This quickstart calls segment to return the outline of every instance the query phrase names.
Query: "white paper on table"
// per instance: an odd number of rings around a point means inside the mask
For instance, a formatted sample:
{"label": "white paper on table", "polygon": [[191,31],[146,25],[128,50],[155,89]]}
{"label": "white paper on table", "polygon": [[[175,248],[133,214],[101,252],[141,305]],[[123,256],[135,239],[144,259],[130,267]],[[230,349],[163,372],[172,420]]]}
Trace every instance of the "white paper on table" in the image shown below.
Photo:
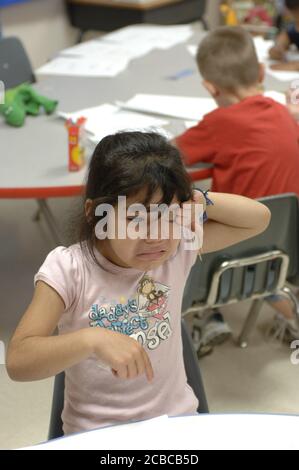
{"label": "white paper on table", "polygon": [[127,45],[131,44],[135,46],[150,45],[152,50],[153,48],[167,49],[187,40],[192,36],[193,32],[190,25],[161,26],[155,25],[132,25],[134,26],[129,26],[108,34],[102,39],[106,41],[119,43]]}
{"label": "white paper on table", "polygon": [[198,122],[193,120],[191,121],[186,121],[184,122],[186,130],[187,129],[189,129],[197,125],[198,123]]}
{"label": "white paper on table", "polygon": [[66,49],[62,50],[59,55],[66,56],[84,57],[95,56],[104,63],[108,61],[109,64],[113,60],[117,61],[127,59],[128,63],[132,59],[140,57],[150,52],[153,48],[151,44],[135,44],[129,43],[129,44],[105,41],[105,36],[103,39],[93,40],[82,43]]}
{"label": "white paper on table", "polygon": [[258,36],[253,39],[259,61],[263,63],[267,61],[269,58],[269,52],[270,48],[274,45],[274,41],[272,40],[265,40],[262,36]]}
{"label": "white paper on table", "polygon": [[299,79],[299,70],[298,72],[290,71],[286,71],[272,70],[269,65],[266,68],[266,73],[276,79],[280,81],[282,81],[291,82],[291,81]]}
{"label": "white paper on table", "polygon": [[102,59],[98,55],[94,54],[93,55],[84,57],[76,57],[78,56],[71,57],[59,56],[43,66],[39,68],[36,72],[39,75],[60,75],[75,76],[98,77],[114,77],[125,69],[128,65],[128,61],[127,57],[120,57],[118,53],[117,61],[113,54]]}
{"label": "white paper on table", "polygon": [[170,134],[160,128],[169,122],[163,119],[128,111],[124,111],[116,106],[109,104],[104,104],[99,106],[82,110],[72,113],[59,112],[58,115],[66,119],[72,118],[71,119],[76,120],[81,117],[85,117],[87,120],[85,127],[87,131],[94,135],[88,137],[94,142],[97,142],[107,135],[115,133],[122,130],[154,130],[159,132],[170,138]]}
{"label": "white paper on table", "polygon": [[187,49],[190,54],[194,57],[196,56],[196,54],[198,46],[194,45],[187,45]]}
{"label": "white paper on table", "polygon": [[263,93],[265,97],[271,98],[276,101],[283,105],[286,105],[286,95],[283,93],[275,91],[270,90]]}
{"label": "white paper on table", "polygon": [[186,97],[180,96],[160,95],[142,94],[138,94],[125,103],[116,102],[119,106],[128,109],[138,111],[151,113],[188,120],[194,120],[198,121],[202,119],[204,115],[209,113],[217,108],[215,101],[211,98]]}

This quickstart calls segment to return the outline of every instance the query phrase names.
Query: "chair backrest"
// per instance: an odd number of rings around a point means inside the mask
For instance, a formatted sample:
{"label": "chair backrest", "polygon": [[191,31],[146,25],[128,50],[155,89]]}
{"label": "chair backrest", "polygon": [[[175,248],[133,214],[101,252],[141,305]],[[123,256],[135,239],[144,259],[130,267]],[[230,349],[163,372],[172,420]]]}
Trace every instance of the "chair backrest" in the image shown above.
{"label": "chair backrest", "polygon": [[218,289],[215,304],[220,305],[228,303],[233,299],[241,301],[269,291],[275,292],[278,286],[283,262],[287,259],[286,268],[287,266],[286,277],[290,283],[298,284],[299,262],[298,257],[299,229],[298,206],[298,198],[296,194],[288,193],[258,199],[270,209],[272,215],[270,224],[266,231],[255,237],[223,250],[204,255],[202,261],[198,260],[192,269],[185,290],[183,302],[183,311],[187,311],[194,303],[202,306],[213,307],[208,301],[211,293],[211,285],[215,277],[215,272],[222,272],[220,267],[231,266],[228,270],[224,268],[219,280]]}
{"label": "chair backrest", "polygon": [[4,84],[6,89],[13,88],[25,82],[31,83],[35,82],[35,78],[31,64],[26,52],[20,40],[16,37],[0,38],[0,79]]}
{"label": "chair backrest", "polygon": [[[182,320],[182,337],[184,361],[188,383],[192,388],[199,402],[198,413],[208,413],[209,411],[204,387],[200,371],[198,362],[191,338],[184,320]],[[65,375],[63,371],[55,377],[53,395],[48,439],[51,440],[63,436],[63,425],[61,415],[63,410],[64,402]]]}

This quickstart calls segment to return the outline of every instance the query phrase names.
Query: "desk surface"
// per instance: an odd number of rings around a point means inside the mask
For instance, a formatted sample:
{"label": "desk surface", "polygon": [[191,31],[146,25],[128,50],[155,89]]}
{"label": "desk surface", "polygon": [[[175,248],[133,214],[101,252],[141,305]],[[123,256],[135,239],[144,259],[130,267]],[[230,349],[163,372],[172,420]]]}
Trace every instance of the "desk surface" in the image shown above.
{"label": "desk surface", "polygon": [[[87,168],[75,173],[69,173],[67,167],[68,156],[67,143],[67,133],[63,124],[62,120],[54,116],[27,117],[25,127],[16,129],[8,126],[0,119],[0,149],[1,161],[0,184],[0,197],[5,198],[40,198],[70,196],[81,194]],[[187,51],[185,43],[168,50],[156,50],[141,58],[131,62],[127,69],[113,79],[100,78],[68,77],[57,76],[41,78],[36,87],[41,94],[59,100],[59,109],[66,112],[70,112],[104,103],[112,103],[116,100],[126,101],[137,93],[147,93],[192,96],[208,96],[201,84],[193,58]],[[185,68],[194,68],[194,74],[178,80],[170,80],[166,78]],[[175,136],[185,130],[182,121],[172,119],[169,128]],[[268,78],[266,84],[268,88],[284,91],[287,84]],[[194,35],[188,42],[193,44],[198,42],[201,34],[195,28]]]}
{"label": "desk surface", "polygon": [[193,450],[206,450],[263,449],[299,449],[298,432],[299,416],[284,415],[228,414],[216,415],[208,414],[202,415],[172,418],[165,416],[151,420],[125,425],[109,427],[52,441],[29,449],[43,450],[65,449],[88,450],[102,450],[98,457],[113,450]]}

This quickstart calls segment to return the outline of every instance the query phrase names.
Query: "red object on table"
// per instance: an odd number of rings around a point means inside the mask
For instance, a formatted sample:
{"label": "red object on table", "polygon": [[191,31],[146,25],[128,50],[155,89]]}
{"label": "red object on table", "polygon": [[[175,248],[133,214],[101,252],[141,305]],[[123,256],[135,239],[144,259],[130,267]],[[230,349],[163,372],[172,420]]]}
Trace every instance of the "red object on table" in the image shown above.
{"label": "red object on table", "polygon": [[84,137],[85,127],[86,118],[82,117],[75,122],[70,119],[67,120],[65,125],[68,131],[68,136],[69,154],[68,165],[69,171],[78,171],[84,166],[85,162],[85,152]]}

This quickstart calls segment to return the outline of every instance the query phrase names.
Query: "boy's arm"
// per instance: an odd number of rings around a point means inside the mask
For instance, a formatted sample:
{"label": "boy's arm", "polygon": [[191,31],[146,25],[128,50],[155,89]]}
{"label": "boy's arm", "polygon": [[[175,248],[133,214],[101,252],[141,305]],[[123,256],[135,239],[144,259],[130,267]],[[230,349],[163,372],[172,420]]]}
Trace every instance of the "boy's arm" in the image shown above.
{"label": "boy's arm", "polygon": [[195,126],[187,130],[182,134],[174,139],[172,143],[180,150],[185,165],[192,165],[199,162],[213,163],[215,151],[214,139],[211,131],[211,127],[207,121],[207,118],[205,118]]}
{"label": "boy's arm", "polygon": [[285,60],[285,54],[288,49],[289,49],[290,43],[290,39],[288,33],[284,31],[278,35],[275,44],[269,51],[269,55],[272,60],[278,60],[282,61]]}
{"label": "boy's arm", "polygon": [[203,246],[199,253],[205,253],[217,251],[257,235],[264,231],[269,224],[271,218],[271,214],[268,208],[264,205],[254,200],[242,196],[210,192],[209,197],[214,204],[206,206],[206,212],[209,220],[204,224],[203,241]]}

